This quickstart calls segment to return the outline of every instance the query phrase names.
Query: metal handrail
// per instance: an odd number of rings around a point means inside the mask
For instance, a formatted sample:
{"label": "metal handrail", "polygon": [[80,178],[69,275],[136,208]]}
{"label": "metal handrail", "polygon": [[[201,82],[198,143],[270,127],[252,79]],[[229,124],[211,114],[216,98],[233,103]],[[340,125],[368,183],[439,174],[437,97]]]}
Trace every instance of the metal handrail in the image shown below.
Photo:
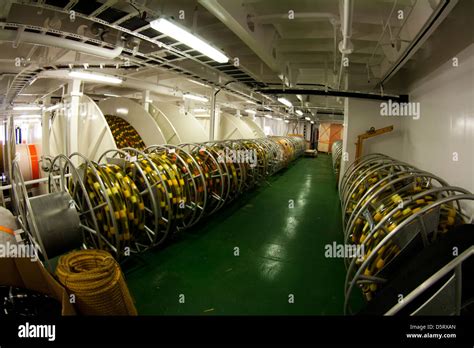
{"label": "metal handrail", "polygon": [[383,315],[386,316],[391,316],[398,313],[398,312],[424,292],[450,272],[457,267],[460,267],[463,262],[474,254],[474,246],[472,246],[447,264],[422,283],[405,297],[404,297],[403,301],[399,302]]}

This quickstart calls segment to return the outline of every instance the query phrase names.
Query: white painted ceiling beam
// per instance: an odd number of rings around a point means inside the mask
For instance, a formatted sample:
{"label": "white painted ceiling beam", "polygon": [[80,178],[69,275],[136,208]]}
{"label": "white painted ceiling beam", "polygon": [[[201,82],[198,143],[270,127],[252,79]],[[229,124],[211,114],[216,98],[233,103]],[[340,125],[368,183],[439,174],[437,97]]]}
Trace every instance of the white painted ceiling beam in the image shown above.
{"label": "white painted ceiling beam", "polygon": [[199,3],[214,15],[230,29],[246,44],[256,53],[258,57],[274,71],[279,71],[279,66],[277,61],[272,55],[273,42],[277,34],[273,28],[266,26],[262,26],[255,24],[254,33],[246,25],[248,14],[243,6],[241,0],[199,0]]}

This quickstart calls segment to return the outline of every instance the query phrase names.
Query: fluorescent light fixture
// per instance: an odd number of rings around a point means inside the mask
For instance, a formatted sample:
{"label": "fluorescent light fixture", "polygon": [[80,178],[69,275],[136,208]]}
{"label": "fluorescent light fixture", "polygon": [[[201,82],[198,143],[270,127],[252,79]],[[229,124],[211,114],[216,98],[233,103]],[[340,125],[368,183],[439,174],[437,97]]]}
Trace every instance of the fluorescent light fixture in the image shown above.
{"label": "fluorescent light fixture", "polygon": [[310,121],[312,119],[309,117],[305,117],[305,121],[306,120]]}
{"label": "fluorescent light fixture", "polygon": [[60,108],[61,106],[62,108],[62,103],[58,103],[45,109],[45,111],[50,112]]}
{"label": "fluorescent light fixture", "polygon": [[201,108],[197,108],[192,110],[196,113],[208,112],[207,111],[207,109]]}
{"label": "fluorescent light fixture", "polygon": [[121,97],[119,95],[113,94],[105,93],[102,95],[109,97]]}
{"label": "fluorescent light fixture", "polygon": [[309,122],[312,124],[314,124],[314,121]]}
{"label": "fluorescent light fixture", "polygon": [[285,123],[289,123],[291,121],[287,120],[284,120]]}
{"label": "fluorescent light fixture", "polygon": [[281,121],[283,119],[279,117],[278,117],[274,119],[277,119],[275,120]]}
{"label": "fluorescent light fixture", "polygon": [[295,111],[297,115],[298,113],[299,116],[303,116],[303,112],[300,110],[297,110]]}
{"label": "fluorescent light fixture", "polygon": [[219,63],[227,63],[229,59],[221,52],[193,34],[174,23],[169,20],[162,17],[157,19],[150,22],[150,26],[154,29],[186,45],[205,55]]}
{"label": "fluorescent light fixture", "polygon": [[18,116],[15,118],[24,119],[37,119],[41,118],[41,115],[39,114],[33,114],[31,115],[24,115]]}
{"label": "fluorescent light fixture", "polygon": [[251,109],[247,109],[243,111],[247,112],[245,113],[252,114],[256,114],[256,111]]}
{"label": "fluorescent light fixture", "polygon": [[254,101],[250,100],[246,100],[247,103],[256,104]]}
{"label": "fluorescent light fixture", "polygon": [[14,106],[13,109],[15,111],[26,111],[41,110],[41,108],[42,107],[33,105],[27,106],[29,105],[25,105],[23,106]]}
{"label": "fluorescent light fixture", "polygon": [[204,102],[208,102],[208,98],[201,96],[191,94],[187,93],[185,93],[184,95],[183,93],[183,98],[188,99]]}
{"label": "fluorescent light fixture", "polygon": [[293,105],[290,101],[285,98],[281,97],[280,96],[277,100],[281,103],[288,107],[292,107]]}
{"label": "fluorescent light fixture", "polygon": [[206,87],[211,87],[207,85],[198,81],[193,80],[191,79],[187,79],[188,81],[201,86]]}
{"label": "fluorescent light fixture", "polygon": [[117,108],[116,111],[117,114],[121,114],[126,115],[128,114],[128,109],[126,108]]}
{"label": "fluorescent light fixture", "polygon": [[119,78],[114,76],[99,74],[92,73],[88,72],[78,71],[71,71],[70,73],[69,71],[69,76],[75,78],[85,80],[115,84],[121,84],[123,80]]}
{"label": "fluorescent light fixture", "polygon": [[268,114],[263,115],[267,118],[272,119],[272,116]]}

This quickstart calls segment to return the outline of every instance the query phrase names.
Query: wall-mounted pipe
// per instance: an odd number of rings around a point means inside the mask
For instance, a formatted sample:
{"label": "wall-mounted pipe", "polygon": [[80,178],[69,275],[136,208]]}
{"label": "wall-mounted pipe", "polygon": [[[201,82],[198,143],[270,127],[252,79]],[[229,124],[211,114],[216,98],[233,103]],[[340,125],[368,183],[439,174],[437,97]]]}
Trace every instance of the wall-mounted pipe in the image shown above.
{"label": "wall-mounted pipe", "polygon": [[[25,43],[44,46],[50,46],[65,49],[76,51],[87,54],[110,59],[114,59],[120,55],[123,49],[123,48],[120,44],[113,49],[109,49],[67,39],[58,37],[28,32],[24,32],[20,34],[19,43]],[[17,30],[0,30],[0,41],[14,42],[17,40],[18,32]]]}
{"label": "wall-mounted pipe", "polygon": [[331,96],[340,97],[359,98],[363,99],[382,100],[391,100],[395,102],[406,103],[409,99],[408,95],[390,95],[384,94],[384,95],[372,93],[353,91],[329,90],[299,89],[259,89],[258,91],[263,93],[270,94],[279,95],[290,94],[313,95]]}

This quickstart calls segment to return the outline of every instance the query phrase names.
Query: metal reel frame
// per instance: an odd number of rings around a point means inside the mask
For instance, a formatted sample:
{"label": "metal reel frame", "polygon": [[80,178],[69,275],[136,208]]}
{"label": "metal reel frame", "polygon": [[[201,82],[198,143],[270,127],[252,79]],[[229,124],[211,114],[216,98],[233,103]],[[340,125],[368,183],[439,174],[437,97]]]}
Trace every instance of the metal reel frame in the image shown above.
{"label": "metal reel frame", "polygon": [[33,213],[25,183],[19,165],[19,158],[14,158],[11,169],[12,200],[20,227],[27,236],[27,242],[34,247],[34,251],[39,251],[48,265],[50,265],[48,256],[40,235],[35,215]]}
{"label": "metal reel frame", "polygon": [[[172,218],[170,195],[166,181],[161,172],[157,167],[155,163],[145,152],[137,150],[133,148],[124,148],[122,149],[114,149],[106,151],[100,156],[99,161],[103,162],[108,155],[112,154],[112,158],[119,159],[130,165],[134,165],[134,168],[143,180],[144,185],[144,189],[139,192],[142,197],[148,197],[149,200],[143,200],[148,203],[148,207],[145,202],[145,212],[150,217],[153,222],[151,227],[146,223],[147,219],[145,217],[145,230],[150,241],[149,245],[141,243],[135,244],[138,249],[161,245],[168,237],[172,229],[173,217]],[[142,167],[143,163],[140,161],[146,161],[154,173],[156,173],[158,180],[151,183]],[[159,193],[158,184],[163,188],[164,194]],[[168,207],[168,209],[162,209],[162,202],[165,208]],[[163,229],[163,223],[165,226]]]}
{"label": "metal reel frame", "polygon": [[[215,154],[210,151],[209,147],[201,144],[191,143],[178,145],[180,148],[185,150],[188,153],[195,158],[201,168],[205,165],[207,169],[209,164],[213,167],[209,172],[203,173],[206,180],[206,185],[208,198],[204,210],[204,215],[211,215],[222,207],[226,202],[229,195],[230,182],[230,178],[227,167],[218,161]],[[216,189],[208,185],[208,181],[215,181],[216,178],[219,179],[219,188]],[[202,164],[199,163],[200,160]]]}
{"label": "metal reel frame", "polygon": [[[383,279],[374,276],[368,277],[361,274],[377,256],[380,249],[390,242],[401,233],[403,233],[405,227],[416,220],[420,220],[427,213],[444,204],[454,201],[456,201],[460,215],[464,217],[459,200],[474,200],[474,195],[462,188],[447,186],[445,187],[436,187],[409,197],[404,197],[404,205],[428,194],[446,192],[448,196],[441,196],[432,204],[427,205],[417,212],[401,222],[392,232],[387,234],[375,247],[354,272],[356,260],[357,259],[353,258],[346,274],[345,286],[344,287],[345,291],[344,314],[348,311],[351,294],[357,282],[361,281],[366,282],[371,281],[377,283],[383,282]],[[374,228],[371,234],[370,233],[365,240],[369,240],[376,231],[390,218],[403,207],[396,207],[380,221]],[[426,234],[426,230],[420,232]],[[423,221],[420,226],[424,226]],[[436,230],[435,235],[436,238]]]}
{"label": "metal reel frame", "polygon": [[[354,180],[353,185],[349,188],[347,196],[345,200],[341,201],[342,205],[343,219],[343,227],[345,227],[348,208],[350,204],[356,202],[360,203],[361,197],[351,198],[360,185],[364,185],[365,189],[364,194],[363,193],[362,198],[368,190],[375,186],[380,182],[383,182],[395,175],[410,172],[422,172],[413,167],[401,162],[390,162],[384,163],[384,162],[376,166],[371,167],[360,175],[358,180]],[[383,170],[384,172],[388,172],[388,176],[384,176],[374,183],[370,184],[366,182],[372,175],[377,174]]]}
{"label": "metal reel frame", "polygon": [[346,168],[344,173],[341,179],[341,184],[339,188],[339,194],[341,199],[346,186],[347,182],[354,173],[362,166],[371,162],[368,161],[379,160],[385,158],[391,158],[384,154],[376,153],[372,153],[359,158],[355,160]]}
{"label": "metal reel frame", "polygon": [[[188,228],[194,225],[203,217],[207,200],[207,192],[206,181],[200,165],[197,162],[194,157],[183,149],[177,146],[166,144],[168,145],[153,145],[146,148],[144,152],[148,154],[155,154],[159,155],[164,151],[168,157],[171,153],[175,156],[178,163],[181,167],[181,172],[178,172],[182,179],[185,183],[184,190],[187,200],[185,207],[188,211],[184,213],[184,217],[180,225],[178,225],[178,230]],[[200,187],[202,188],[202,193],[197,189]]]}
{"label": "metal reel frame", "polygon": [[[70,194],[74,202],[76,209],[80,215],[81,224],[80,225],[84,233],[84,248],[94,248],[109,251],[118,258],[120,258],[120,246],[117,240],[111,242],[101,232],[100,226],[96,215],[96,211],[107,207],[109,212],[113,212],[113,207],[109,199],[106,194],[102,194],[103,203],[96,205],[91,201],[88,191],[84,182],[87,180],[87,174],[90,173],[96,180],[102,193],[106,192],[106,188],[95,167],[95,163],[89,160],[81,154],[74,153],[69,156],[59,155],[54,158],[51,165],[52,169],[49,174],[49,192],[55,192],[64,191]],[[117,224],[114,214],[110,214],[109,218],[112,222],[112,226],[118,231]],[[54,175],[59,171],[60,178],[55,180]],[[80,168],[82,164],[83,168]]]}

